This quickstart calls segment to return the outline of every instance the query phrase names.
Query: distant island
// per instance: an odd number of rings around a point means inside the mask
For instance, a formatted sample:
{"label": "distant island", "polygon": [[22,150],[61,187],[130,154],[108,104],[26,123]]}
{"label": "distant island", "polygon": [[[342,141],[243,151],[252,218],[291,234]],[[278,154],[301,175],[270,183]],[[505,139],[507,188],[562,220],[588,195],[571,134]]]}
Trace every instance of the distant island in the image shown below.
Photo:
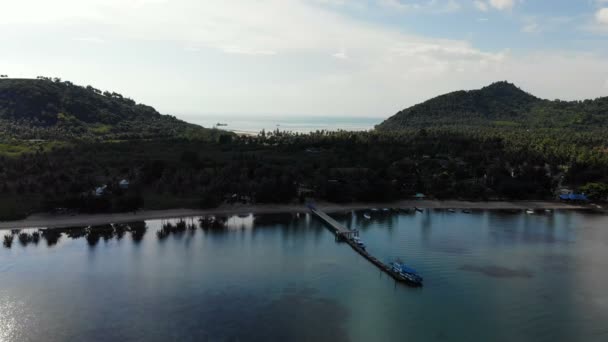
{"label": "distant island", "polygon": [[73,213],[103,213],[176,208],[209,209],[224,204],[297,204],[309,199],[339,203],[378,203],[419,198],[474,200],[555,200],[560,193],[585,193],[590,200],[601,201],[608,197],[608,98],[569,102],[541,100],[506,82],[499,82],[479,90],[450,93],[401,111],[369,132],[321,131],[304,134],[278,130],[251,135],[237,135],[223,130],[203,128],[160,113],[123,95],[52,78],[41,77],[36,80],[0,78],[0,220],[19,219],[36,212]]}

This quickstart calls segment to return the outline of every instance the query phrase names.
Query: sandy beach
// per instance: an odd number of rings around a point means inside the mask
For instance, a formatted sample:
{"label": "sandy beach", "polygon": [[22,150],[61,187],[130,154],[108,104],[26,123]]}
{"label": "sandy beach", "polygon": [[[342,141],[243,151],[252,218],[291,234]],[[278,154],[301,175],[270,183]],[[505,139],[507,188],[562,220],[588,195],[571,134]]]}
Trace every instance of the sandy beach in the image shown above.
{"label": "sandy beach", "polygon": [[[277,205],[239,205],[223,206],[213,209],[204,210],[182,209],[156,210],[145,210],[134,213],[85,214],[71,215],[58,215],[46,213],[34,214],[22,220],[0,222],[0,229],[27,228],[52,228],[97,225],[112,223],[123,223],[136,221],[210,215],[264,214],[305,212],[308,210],[305,205],[297,204]],[[327,212],[335,212],[374,208],[421,208],[446,209],[450,208],[457,209],[551,209],[589,209],[589,206],[571,205],[559,202],[539,201],[517,201],[509,202],[505,201],[477,202],[461,201],[407,200],[390,203],[355,203],[349,204],[317,203],[317,207]]]}

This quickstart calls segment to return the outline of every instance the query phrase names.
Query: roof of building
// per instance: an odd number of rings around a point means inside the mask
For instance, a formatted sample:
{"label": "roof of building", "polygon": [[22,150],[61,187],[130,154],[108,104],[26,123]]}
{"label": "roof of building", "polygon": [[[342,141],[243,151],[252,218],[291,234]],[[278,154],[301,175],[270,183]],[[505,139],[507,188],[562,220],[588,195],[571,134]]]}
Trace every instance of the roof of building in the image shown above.
{"label": "roof of building", "polygon": [[566,194],[560,195],[560,199],[562,200],[581,201],[588,201],[588,199],[586,195],[584,194],[579,194],[569,193],[571,194]]}

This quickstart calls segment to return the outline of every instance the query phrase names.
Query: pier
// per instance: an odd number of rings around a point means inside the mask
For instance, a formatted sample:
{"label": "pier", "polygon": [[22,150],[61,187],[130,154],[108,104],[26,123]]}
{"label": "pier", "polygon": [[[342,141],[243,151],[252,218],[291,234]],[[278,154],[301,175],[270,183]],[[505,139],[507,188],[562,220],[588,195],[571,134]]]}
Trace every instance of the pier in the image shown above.
{"label": "pier", "polygon": [[312,214],[322,220],[326,225],[336,236],[336,240],[345,242],[354,250],[359,254],[381,270],[386,273],[399,282],[414,286],[420,286],[422,285],[413,282],[399,273],[394,271],[391,267],[385,264],[372,255],[354,241],[353,237],[357,237],[359,234],[358,230],[352,230],[344,226],[328,215],[309,203],[308,208],[311,210]]}

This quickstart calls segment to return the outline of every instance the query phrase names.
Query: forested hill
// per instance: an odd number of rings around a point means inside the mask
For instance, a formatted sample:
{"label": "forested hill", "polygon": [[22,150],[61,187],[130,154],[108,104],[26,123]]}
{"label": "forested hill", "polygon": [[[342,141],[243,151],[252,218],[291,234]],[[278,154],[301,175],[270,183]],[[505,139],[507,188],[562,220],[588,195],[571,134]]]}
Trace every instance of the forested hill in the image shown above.
{"label": "forested hill", "polygon": [[376,127],[380,130],[397,130],[407,128],[419,128],[469,126],[481,126],[539,128],[555,127],[560,128],[566,127],[573,128],[595,128],[608,126],[608,97],[599,98],[594,100],[576,101],[569,102],[557,100],[551,101],[538,98],[507,82],[497,82],[481,89],[469,91],[458,91],[443,95],[403,110],[396,114]]}
{"label": "forested hill", "polygon": [[187,123],[172,116],[159,114],[154,108],[136,102],[115,92],[102,91],[90,86],[84,87],[58,79],[40,77],[36,79],[0,79],[0,134],[1,138],[59,140],[88,139],[116,140],[203,136],[211,135],[211,130]]}

